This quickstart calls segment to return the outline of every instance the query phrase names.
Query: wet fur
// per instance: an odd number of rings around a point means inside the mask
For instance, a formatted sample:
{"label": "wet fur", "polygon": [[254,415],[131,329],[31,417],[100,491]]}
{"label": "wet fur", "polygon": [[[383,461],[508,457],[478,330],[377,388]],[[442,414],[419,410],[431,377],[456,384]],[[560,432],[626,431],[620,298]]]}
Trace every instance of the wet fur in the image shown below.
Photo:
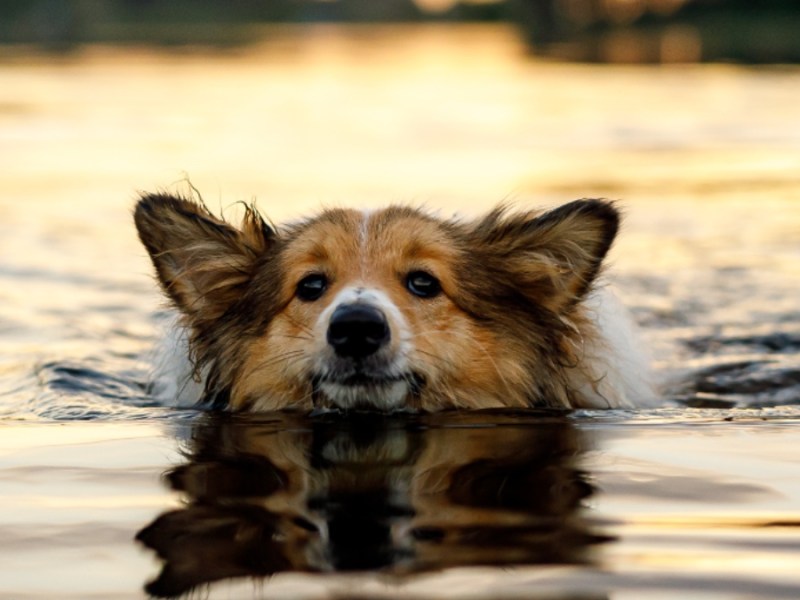
{"label": "wet fur", "polygon": [[[165,194],[148,194],[141,197],[134,214],[138,232],[152,259],[161,286],[181,314],[195,379],[201,381],[204,399],[226,408],[260,410],[318,407],[439,410],[448,408],[628,406],[649,402],[652,397],[633,347],[617,348],[600,324],[603,292],[593,290],[604,258],[618,232],[619,214],[612,203],[598,200],[579,200],[547,212],[514,212],[501,207],[474,221],[443,220],[411,207],[394,206],[371,213],[341,209],[330,209],[306,220],[280,227],[267,224],[253,207],[248,207],[238,228],[214,215],[200,203]],[[324,324],[336,296],[363,289],[388,312],[393,332],[388,363],[374,366],[388,378],[371,388],[369,382],[349,396],[339,383],[326,387]],[[410,295],[403,282],[409,272],[419,269],[433,273],[440,280],[443,293],[427,300]],[[311,272],[324,272],[331,284],[322,299],[307,303],[294,296],[298,281]]]}

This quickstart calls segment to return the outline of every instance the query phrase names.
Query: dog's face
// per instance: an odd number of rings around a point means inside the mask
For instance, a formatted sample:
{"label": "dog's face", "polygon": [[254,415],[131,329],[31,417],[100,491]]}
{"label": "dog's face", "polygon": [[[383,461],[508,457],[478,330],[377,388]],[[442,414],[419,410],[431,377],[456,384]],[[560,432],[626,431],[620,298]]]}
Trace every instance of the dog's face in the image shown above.
{"label": "dog's face", "polygon": [[609,203],[581,200],[544,214],[527,213],[508,217],[500,209],[473,223],[440,220],[412,208],[394,207],[370,213],[348,210],[329,210],[312,219],[278,229],[267,226],[253,209],[249,209],[240,228],[231,227],[198,204],[168,196],[144,196],[137,207],[136,221],[140,237],[150,253],[164,289],[185,317],[197,366],[207,374],[207,394],[236,408],[263,410],[312,407],[367,408],[382,410],[569,404],[561,370],[577,357],[573,336],[586,334],[579,303],[589,289],[616,232],[618,215]]}
{"label": "dog's face", "polygon": [[[427,382],[446,379],[461,359],[482,371],[480,379],[500,386],[496,373],[477,357],[484,345],[493,343],[488,333],[474,326],[452,300],[458,289],[454,267],[458,255],[446,231],[436,222],[409,211],[398,209],[369,214],[353,211],[330,211],[292,232],[282,252],[280,308],[263,334],[252,341],[234,390],[235,397],[257,401],[280,380],[300,387],[288,395],[312,394],[316,403],[344,408],[369,407],[387,410],[418,406],[419,393]],[[270,285],[256,278],[255,285]],[[461,357],[453,353],[461,347]]]}

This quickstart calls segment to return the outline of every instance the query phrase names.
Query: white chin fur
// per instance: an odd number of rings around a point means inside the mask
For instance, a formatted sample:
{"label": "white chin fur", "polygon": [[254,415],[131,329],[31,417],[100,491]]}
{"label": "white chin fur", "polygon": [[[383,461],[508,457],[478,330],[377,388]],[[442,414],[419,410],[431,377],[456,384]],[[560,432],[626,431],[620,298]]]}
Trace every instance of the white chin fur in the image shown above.
{"label": "white chin fur", "polygon": [[405,401],[409,392],[409,384],[404,381],[394,381],[386,384],[366,386],[356,385],[347,385],[328,382],[320,384],[320,392],[335,406],[344,410],[360,408],[361,409],[370,408],[381,411],[394,411],[406,408]]}

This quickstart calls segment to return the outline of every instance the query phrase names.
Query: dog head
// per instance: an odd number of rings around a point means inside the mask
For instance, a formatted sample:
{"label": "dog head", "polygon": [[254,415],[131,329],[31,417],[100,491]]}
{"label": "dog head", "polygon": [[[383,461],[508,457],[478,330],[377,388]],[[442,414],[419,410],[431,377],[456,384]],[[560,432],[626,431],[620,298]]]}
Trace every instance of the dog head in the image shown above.
{"label": "dog head", "polygon": [[135,217],[140,237],[150,254],[163,289],[183,315],[195,366],[204,376],[208,397],[236,408],[269,409],[327,407],[383,410],[542,405],[569,406],[571,392],[564,372],[580,359],[579,338],[590,334],[579,304],[589,291],[617,231],[618,213],[610,203],[594,200],[577,201],[548,212],[511,214],[500,208],[475,221],[442,220],[410,207],[391,207],[376,212],[330,209],[311,219],[279,228],[269,225],[249,206],[239,228],[219,219],[198,203],[167,195],[146,195],[138,202]]}

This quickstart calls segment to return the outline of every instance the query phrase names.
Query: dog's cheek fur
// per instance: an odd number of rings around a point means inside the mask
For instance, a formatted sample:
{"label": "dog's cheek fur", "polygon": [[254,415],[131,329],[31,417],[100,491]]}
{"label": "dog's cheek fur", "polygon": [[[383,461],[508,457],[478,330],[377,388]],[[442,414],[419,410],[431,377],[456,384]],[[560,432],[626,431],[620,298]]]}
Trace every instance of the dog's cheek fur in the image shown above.
{"label": "dog's cheek fur", "polygon": [[[578,201],[545,214],[524,214],[506,218],[501,210],[491,213],[477,224],[462,230],[460,259],[452,264],[458,286],[452,300],[472,321],[474,347],[466,354],[473,356],[480,344],[486,348],[484,356],[475,356],[476,364],[468,366],[463,381],[478,392],[484,379],[473,381],[469,374],[474,372],[492,383],[488,397],[493,403],[501,393],[504,406],[540,405],[562,407],[575,405],[575,391],[570,388],[571,373],[581,362],[584,341],[597,334],[590,320],[586,317],[581,302],[590,290],[617,230],[618,215],[611,204],[597,201]],[[496,370],[493,378],[479,368],[480,361]]]}
{"label": "dog's cheek fur", "polygon": [[436,310],[426,307],[425,324],[420,328],[421,323],[412,323],[412,328],[416,333],[414,347],[409,358],[414,371],[423,377],[425,384],[417,401],[420,409],[437,410],[449,408],[484,408],[508,406],[525,406],[525,396],[527,372],[515,349],[497,337],[495,332],[482,326],[449,300],[443,300]]}
{"label": "dog's cheek fur", "polygon": [[[579,308],[573,309],[570,315],[556,315],[534,304],[514,291],[510,282],[514,275],[496,270],[483,272],[474,264],[469,271],[472,276],[496,283],[494,292],[481,286],[465,285],[456,301],[472,321],[474,345],[467,354],[475,363],[465,365],[465,373],[459,380],[481,392],[476,400],[484,408],[489,403],[479,397],[490,399],[490,405],[520,407],[536,405],[540,406],[567,407],[573,404],[566,369],[578,363],[580,352],[580,336],[590,334],[585,327],[578,335],[576,321],[582,321]],[[484,372],[489,368],[494,369],[493,373]]]}
{"label": "dog's cheek fur", "polygon": [[311,384],[308,369],[309,352],[312,341],[303,323],[309,320],[305,314],[292,314],[285,309],[274,317],[268,325],[265,332],[244,342],[240,348],[241,364],[231,388],[230,404],[233,409],[253,409],[261,411],[287,409],[313,409]]}
{"label": "dog's cheek fur", "polygon": [[544,349],[556,346],[558,323],[549,324],[547,312],[537,310],[528,299],[520,296],[512,275],[503,271],[493,255],[481,257],[474,247],[449,262],[440,274],[445,293],[432,300],[409,299],[398,303],[409,323],[413,340],[410,362],[413,370],[422,376],[425,383],[419,398],[412,400],[412,404],[425,410],[460,408],[526,407],[535,399],[547,396],[547,404],[564,405],[563,400],[554,400],[555,391],[541,389],[537,382],[547,382],[544,356],[550,354]]}
{"label": "dog's cheek fur", "polygon": [[[248,381],[248,372],[261,366],[267,367],[270,358],[264,355],[262,343],[291,298],[285,290],[284,271],[279,250],[273,254],[262,257],[255,276],[243,293],[242,297],[207,331],[198,332],[195,359],[197,364],[204,366],[208,374],[206,378],[206,397],[219,406],[229,406],[234,409],[251,408],[250,404],[253,398],[250,394],[242,395],[239,391],[243,382]],[[285,353],[286,346],[280,346]]]}

